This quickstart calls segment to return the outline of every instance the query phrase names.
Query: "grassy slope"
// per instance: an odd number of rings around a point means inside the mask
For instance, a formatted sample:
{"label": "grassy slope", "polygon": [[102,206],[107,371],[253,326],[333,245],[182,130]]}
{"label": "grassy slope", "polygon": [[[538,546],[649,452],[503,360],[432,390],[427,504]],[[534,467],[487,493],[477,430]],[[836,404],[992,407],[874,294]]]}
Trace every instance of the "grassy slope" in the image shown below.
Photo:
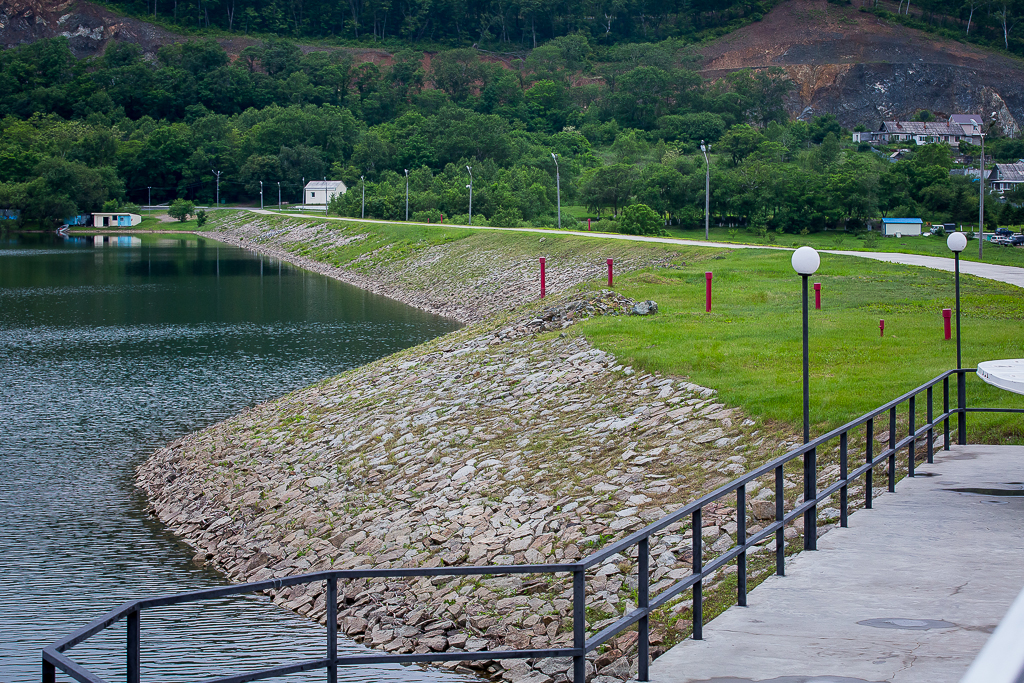
{"label": "grassy slope", "polygon": [[[589,320],[582,329],[595,344],[640,367],[690,376],[695,382],[717,388],[725,400],[756,415],[797,425],[801,422],[801,354],[800,281],[791,269],[789,253],[750,251],[717,252],[714,259],[691,262],[679,270],[631,273],[620,279],[618,288],[629,297],[659,301],[657,318],[614,318]],[[823,309],[811,314],[811,410],[814,433],[820,433],[856,417],[955,366],[955,340],[943,341],[941,309],[954,306],[951,276],[941,272],[826,254],[813,281],[822,283]],[[967,276],[962,279],[963,351],[965,368],[987,359],[1024,357],[1024,298],[1018,288]],[[970,439],[1024,443],[1024,429],[1019,416],[985,415],[969,418]],[[1024,407],[1024,399],[969,379],[969,406]],[[714,272],[713,313],[704,313],[704,271]],[[879,337],[879,319],[886,320],[885,337]],[[919,419],[925,416],[922,396]]]}

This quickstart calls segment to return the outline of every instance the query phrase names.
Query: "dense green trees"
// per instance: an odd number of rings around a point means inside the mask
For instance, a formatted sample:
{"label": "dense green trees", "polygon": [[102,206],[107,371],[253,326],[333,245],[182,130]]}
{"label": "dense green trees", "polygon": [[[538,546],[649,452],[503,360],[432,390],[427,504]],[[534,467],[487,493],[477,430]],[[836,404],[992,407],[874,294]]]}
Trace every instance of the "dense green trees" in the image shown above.
{"label": "dense green trees", "polygon": [[[915,214],[929,220],[970,220],[978,201],[969,179],[950,177],[950,149],[936,145],[919,148],[909,160],[894,164],[872,151],[854,152],[834,116],[788,122],[782,104],[792,86],[779,71],[738,72],[710,84],[686,67],[686,50],[676,41],[602,46],[581,31],[545,43],[525,57],[488,62],[479,50],[461,48],[430,55],[402,49],[387,63],[356,62],[348,51],[327,49],[304,54],[292,42],[276,39],[248,46],[233,63],[215,41],[199,40],[162,47],[151,64],[134,45],[112,44],[102,57],[75,61],[64,37],[0,52],[0,208],[19,208],[26,219],[56,220],[112,202],[214,201],[218,170],[222,201],[257,201],[262,181],[265,204],[272,205],[277,184],[284,202],[301,201],[303,182],[330,176],[357,190],[366,177],[366,215],[394,220],[405,216],[405,169],[410,170],[410,210],[430,219],[468,220],[468,165],[474,168],[474,222],[557,225],[553,152],[559,156],[563,205],[580,204],[613,216],[641,203],[664,222],[696,226],[703,220],[704,160],[698,149],[701,139],[712,145],[712,212],[718,220],[762,230],[810,230],[856,228],[878,215]],[[986,148],[1004,162],[1024,155],[1024,142],[993,136]],[[336,199],[331,210],[353,217],[361,214],[361,191]],[[649,230],[650,214],[631,208],[618,227]]]}

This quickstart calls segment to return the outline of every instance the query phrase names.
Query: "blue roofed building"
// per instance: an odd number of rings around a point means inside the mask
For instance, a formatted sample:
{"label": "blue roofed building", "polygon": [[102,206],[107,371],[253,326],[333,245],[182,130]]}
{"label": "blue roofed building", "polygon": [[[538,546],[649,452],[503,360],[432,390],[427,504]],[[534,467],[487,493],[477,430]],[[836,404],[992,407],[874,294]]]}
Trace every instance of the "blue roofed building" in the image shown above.
{"label": "blue roofed building", "polygon": [[922,235],[923,221],[919,218],[882,218],[882,235],[889,236]]}

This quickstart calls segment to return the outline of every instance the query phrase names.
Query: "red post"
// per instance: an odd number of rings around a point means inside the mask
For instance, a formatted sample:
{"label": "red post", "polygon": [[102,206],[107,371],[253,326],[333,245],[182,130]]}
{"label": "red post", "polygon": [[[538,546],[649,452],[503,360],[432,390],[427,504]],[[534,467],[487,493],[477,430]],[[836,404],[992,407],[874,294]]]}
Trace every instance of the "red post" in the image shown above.
{"label": "red post", "polygon": [[444,220],[444,216],[442,213],[441,216],[440,222],[442,225]]}
{"label": "red post", "polygon": [[588,231],[591,231],[591,218],[588,218]]}
{"label": "red post", "polygon": [[539,261],[540,263],[540,294],[541,298],[544,298],[546,294],[545,271],[545,257],[540,257]]}
{"label": "red post", "polygon": [[879,321],[880,337],[884,337],[884,319]]}
{"label": "red post", "polygon": [[705,273],[706,281],[706,312],[710,312],[712,305],[712,279],[713,275],[710,271]]}
{"label": "red post", "polygon": [[613,286],[613,259],[609,258],[607,259],[608,279],[608,286],[611,287]]}
{"label": "red post", "polygon": [[946,308],[942,310],[942,315],[944,319],[944,337],[947,341],[951,339],[951,309]]}
{"label": "red post", "polygon": [[821,283],[814,283],[815,297],[815,308],[819,310],[821,309]]}

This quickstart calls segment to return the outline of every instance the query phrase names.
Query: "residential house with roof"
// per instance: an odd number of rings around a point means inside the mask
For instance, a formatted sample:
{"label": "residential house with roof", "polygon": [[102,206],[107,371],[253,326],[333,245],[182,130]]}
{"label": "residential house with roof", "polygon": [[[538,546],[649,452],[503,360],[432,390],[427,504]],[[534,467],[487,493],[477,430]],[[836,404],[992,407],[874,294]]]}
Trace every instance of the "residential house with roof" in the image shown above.
{"label": "residential house with roof", "polygon": [[1011,164],[995,164],[988,176],[992,191],[1003,193],[1011,191],[1024,184],[1024,159],[1020,159],[1017,163]]}
{"label": "residential house with roof", "polygon": [[952,146],[964,141],[974,144],[981,144],[981,115],[951,115],[946,122],[887,121],[883,121],[879,129],[875,131],[853,133],[853,142],[876,142],[884,144],[903,142],[912,142],[918,145],[937,143],[946,143]]}
{"label": "residential house with roof", "polygon": [[326,206],[337,194],[345,194],[347,191],[347,187],[343,181],[327,180],[321,180],[317,181],[311,181],[307,183],[304,189],[305,196],[304,201],[305,205]]}

